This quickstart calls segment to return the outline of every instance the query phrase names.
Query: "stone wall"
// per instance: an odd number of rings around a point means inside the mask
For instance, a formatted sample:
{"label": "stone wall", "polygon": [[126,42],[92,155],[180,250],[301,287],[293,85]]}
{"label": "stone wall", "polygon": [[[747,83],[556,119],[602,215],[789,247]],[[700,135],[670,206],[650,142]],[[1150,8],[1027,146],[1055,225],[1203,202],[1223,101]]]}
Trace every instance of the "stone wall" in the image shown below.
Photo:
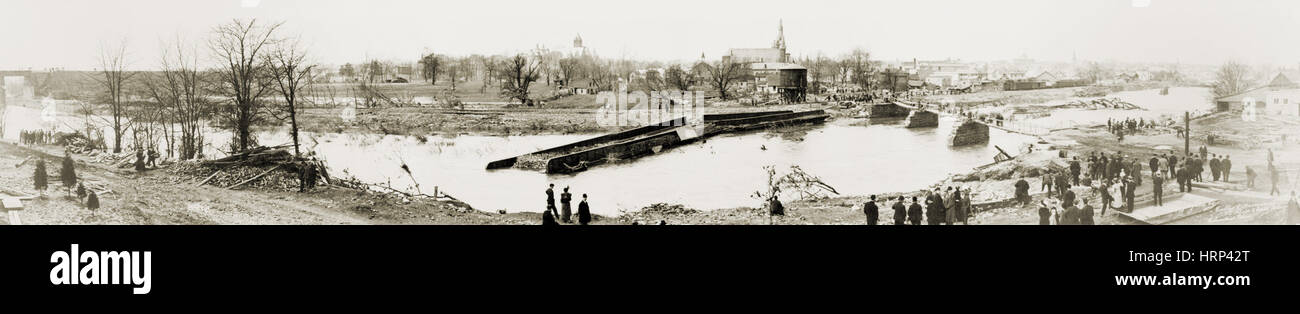
{"label": "stone wall", "polygon": [[906,127],[909,128],[937,127],[938,125],[939,117],[937,113],[926,111],[912,110],[907,119]]}
{"label": "stone wall", "polygon": [[949,142],[951,146],[959,146],[979,144],[984,144],[989,142],[989,128],[986,124],[979,123],[973,120],[963,119],[958,126],[954,128],[949,138]]}
{"label": "stone wall", "polygon": [[877,104],[872,106],[870,111],[869,118],[879,118],[904,117],[908,116],[910,109],[892,104]]}

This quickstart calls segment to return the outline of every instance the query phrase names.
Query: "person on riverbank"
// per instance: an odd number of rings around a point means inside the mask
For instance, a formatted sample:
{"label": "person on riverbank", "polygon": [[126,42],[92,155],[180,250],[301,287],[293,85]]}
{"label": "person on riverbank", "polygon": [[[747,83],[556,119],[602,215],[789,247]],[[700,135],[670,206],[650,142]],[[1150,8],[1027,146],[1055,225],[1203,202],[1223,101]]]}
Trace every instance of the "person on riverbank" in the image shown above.
{"label": "person on riverbank", "polygon": [[1052,196],[1053,185],[1054,181],[1054,176],[1053,172],[1049,169],[1043,171],[1041,186],[1039,192],[1045,191],[1047,192],[1047,196],[1050,197]]}
{"label": "person on riverbank", "polygon": [[553,183],[548,186],[545,192],[546,196],[546,210],[552,213],[553,216],[558,216],[558,213],[556,209],[554,193],[553,189],[554,185]]}
{"label": "person on riverbank", "polygon": [[1029,185],[1025,178],[1023,174],[1020,179],[1014,184],[1015,190],[1015,199],[1022,205],[1020,206],[1025,206],[1029,204],[1031,200],[1028,191]]}
{"label": "person on riverbank", "polygon": [[1287,209],[1287,219],[1286,223],[1290,225],[1295,225],[1300,224],[1300,200],[1298,200],[1295,191],[1293,190],[1291,194]]}
{"label": "person on riverbank", "polygon": [[1071,174],[1072,184],[1075,185],[1079,185],[1079,178],[1081,174],[1081,165],[1078,157],[1074,156],[1072,160],[1070,161],[1069,166],[1069,170]]}
{"label": "person on riverbank", "polygon": [[1225,155],[1220,165],[1221,169],[1221,173],[1223,177],[1223,182],[1230,182],[1230,176],[1232,164],[1230,159],[1230,155]]}
{"label": "person on riverbank", "polygon": [[1163,192],[1164,178],[1158,174],[1155,176],[1153,176],[1152,182],[1153,186],[1154,200],[1155,206],[1163,206]]}
{"label": "person on riverbank", "polygon": [[579,204],[577,213],[578,217],[578,221],[580,225],[588,225],[592,221],[592,217],[588,201],[588,196],[584,193],[582,196],[582,200]]}
{"label": "person on riverbank", "polygon": [[561,194],[561,198],[560,199],[562,208],[561,215],[561,221],[565,223],[571,223],[571,205],[572,195],[569,191],[569,187],[566,186]]}
{"label": "person on riverbank", "polygon": [[1088,204],[1088,198],[1082,198],[1081,201],[1083,206],[1080,209],[1078,213],[1079,223],[1081,225],[1095,225],[1094,216],[1094,208]]}
{"label": "person on riverbank", "polygon": [[1131,174],[1125,178],[1124,183],[1124,193],[1125,205],[1128,213],[1132,213],[1135,209],[1134,204],[1136,189],[1137,186]]}
{"label": "person on riverbank", "polygon": [[1247,182],[1247,189],[1251,189],[1255,188],[1255,182],[1257,175],[1257,173],[1255,172],[1253,167],[1248,166],[1244,168],[1246,168]]}
{"label": "person on riverbank", "polygon": [[917,196],[913,196],[911,200],[911,204],[907,207],[907,218],[911,225],[921,225],[923,222],[923,215],[924,215],[922,206],[919,202]]}
{"label": "person on riverbank", "polygon": [[1102,204],[1101,210],[1100,214],[1104,216],[1106,211],[1110,206],[1114,200],[1114,196],[1111,192],[1112,182],[1109,180],[1102,180],[1101,183],[1100,189]]}
{"label": "person on riverbank", "polygon": [[1054,178],[1055,180],[1054,184],[1056,188],[1058,196],[1063,196],[1066,192],[1070,190],[1070,185],[1069,180],[1063,173],[1060,175],[1058,175]]}
{"label": "person on riverbank", "polygon": [[1216,182],[1219,181],[1220,175],[1220,162],[1217,155],[1212,155],[1212,156],[1208,163],[1210,169],[1212,182]]}
{"label": "person on riverbank", "polygon": [[927,223],[930,225],[939,225],[943,223],[946,216],[944,205],[944,201],[939,188],[935,188],[927,197],[926,204],[926,211]]}
{"label": "person on riverbank", "polygon": [[1051,221],[1052,211],[1047,202],[1047,200],[1041,200],[1038,210],[1039,220],[1039,225],[1051,225]]}
{"label": "person on riverbank", "polygon": [[904,200],[904,196],[898,196],[896,201],[891,207],[894,211],[893,216],[895,225],[903,225],[906,223],[907,213],[907,207],[903,204]]}
{"label": "person on riverbank", "polygon": [[1153,175],[1159,172],[1160,160],[1159,156],[1152,154],[1152,157],[1149,159],[1148,164],[1149,168],[1150,168]]}
{"label": "person on riverbank", "polygon": [[1209,158],[1208,155],[1208,149],[1206,146],[1202,145],[1199,149],[1200,157],[1198,158],[1205,159]]}
{"label": "person on riverbank", "polygon": [[943,206],[944,210],[943,215],[943,220],[946,225],[951,225],[956,222],[957,201],[957,197],[953,187],[948,187],[943,196]]}
{"label": "person on riverbank", "polygon": [[558,225],[554,216],[551,212],[552,211],[547,210],[542,213],[542,225],[545,226],[553,226]]}
{"label": "person on riverbank", "polygon": [[1270,177],[1271,189],[1269,193],[1270,196],[1281,195],[1277,187],[1280,176],[1279,175],[1279,171],[1276,166],[1270,164]]}
{"label": "person on riverbank", "polygon": [[1175,154],[1169,154],[1167,158],[1168,163],[1167,166],[1170,174],[1172,175],[1177,173],[1175,168],[1177,167],[1178,163],[1178,159]]}
{"label": "person on riverbank", "polygon": [[870,200],[863,205],[863,211],[866,217],[867,225],[877,225],[879,217],[879,208],[876,202],[876,196],[871,194]]}

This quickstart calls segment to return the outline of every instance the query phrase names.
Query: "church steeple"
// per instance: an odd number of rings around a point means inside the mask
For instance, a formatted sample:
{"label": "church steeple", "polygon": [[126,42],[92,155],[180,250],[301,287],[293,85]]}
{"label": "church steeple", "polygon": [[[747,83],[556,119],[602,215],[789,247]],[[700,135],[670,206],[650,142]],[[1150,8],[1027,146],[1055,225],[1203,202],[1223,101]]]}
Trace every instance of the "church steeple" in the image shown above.
{"label": "church steeple", "polygon": [[583,44],[582,39],[580,36],[580,34],[578,34],[579,35],[576,35],[574,41],[573,39],[573,44],[574,48],[583,48]]}
{"label": "church steeple", "polygon": [[777,40],[773,44],[773,48],[782,49],[782,50],[786,49],[786,43],[784,38],[783,27],[783,20],[779,20],[778,29],[778,36]]}

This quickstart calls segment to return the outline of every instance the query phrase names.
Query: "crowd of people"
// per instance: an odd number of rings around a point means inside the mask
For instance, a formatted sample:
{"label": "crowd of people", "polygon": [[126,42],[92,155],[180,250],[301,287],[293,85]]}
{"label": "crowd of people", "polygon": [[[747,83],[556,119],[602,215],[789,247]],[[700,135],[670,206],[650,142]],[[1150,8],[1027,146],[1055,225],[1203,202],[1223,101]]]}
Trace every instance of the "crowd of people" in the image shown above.
{"label": "crowd of people", "polygon": [[[573,196],[569,191],[569,187],[565,187],[560,195],[560,207],[557,208],[554,188],[555,184],[550,184],[545,192],[546,196],[546,209],[542,214],[542,221],[543,225],[558,225],[561,223],[568,224],[573,223],[574,214],[572,210],[571,204]],[[578,225],[588,225],[592,220],[587,194],[583,193],[581,202],[578,205],[576,216]]]}
{"label": "crowd of people", "polygon": [[55,133],[47,130],[22,130],[19,134],[20,143],[24,145],[47,145],[55,143]]}
{"label": "crowd of people", "polygon": [[[893,220],[894,225],[920,225],[924,223],[930,225],[951,225],[957,223],[968,224],[972,211],[970,190],[951,186],[944,189],[937,187],[933,190],[928,191],[923,201],[916,196],[912,196],[909,203],[907,196],[898,196],[885,201],[893,201],[889,208],[894,209]],[[877,203],[877,195],[871,195],[869,199],[862,207],[868,225],[879,225],[880,218],[879,211],[880,207]]]}
{"label": "crowd of people", "polygon": [[1118,139],[1122,141],[1125,135],[1137,133],[1136,132],[1141,129],[1151,129],[1158,126],[1157,121],[1140,118],[1128,118],[1126,119],[1108,119],[1107,123],[1108,131],[1118,137]]}

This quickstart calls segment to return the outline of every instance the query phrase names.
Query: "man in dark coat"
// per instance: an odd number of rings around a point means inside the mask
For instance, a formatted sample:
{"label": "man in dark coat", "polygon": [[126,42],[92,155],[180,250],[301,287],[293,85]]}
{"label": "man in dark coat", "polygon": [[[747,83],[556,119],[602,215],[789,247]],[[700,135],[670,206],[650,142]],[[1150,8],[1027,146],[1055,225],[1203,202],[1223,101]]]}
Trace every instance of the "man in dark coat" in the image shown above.
{"label": "man in dark coat", "polygon": [[1159,162],[1160,158],[1157,155],[1153,154],[1151,158],[1149,160],[1149,166],[1153,174],[1158,172],[1160,170],[1159,167]]}
{"label": "man in dark coat", "polygon": [[864,204],[864,213],[866,217],[868,225],[877,225],[879,217],[879,208],[876,203],[876,195],[871,195],[869,201]]}
{"label": "man in dark coat", "polygon": [[1169,154],[1167,158],[1168,163],[1169,173],[1173,174],[1176,173],[1176,168],[1178,164],[1178,162],[1177,164],[1178,159],[1175,154]]}
{"label": "man in dark coat", "polygon": [[1028,193],[1029,185],[1022,174],[1022,177],[1014,184],[1015,190],[1015,199],[1020,202],[1022,206],[1028,205],[1031,200]]}
{"label": "man in dark coat", "polygon": [[904,201],[904,197],[900,196],[896,198],[896,202],[890,207],[894,212],[893,216],[895,225],[904,225],[906,221],[906,206],[902,204]]}
{"label": "man in dark coat", "polygon": [[1074,191],[1072,190],[1068,190],[1068,189],[1063,193],[1062,194],[1062,202],[1064,206],[1074,206],[1071,204],[1074,204],[1076,199],[1076,195]]}
{"label": "man in dark coat", "polygon": [[1220,167],[1220,162],[1217,156],[1213,156],[1209,162],[1209,166],[1211,174],[1212,181],[1219,181],[1220,173],[1219,171]]}
{"label": "man in dark coat", "polygon": [[943,223],[946,217],[946,211],[943,204],[943,200],[940,191],[937,187],[935,190],[931,192],[926,201],[926,211],[927,223],[930,225],[939,225]]}
{"label": "man in dark coat", "polygon": [[1041,176],[1042,182],[1041,181],[1040,191],[1046,191],[1049,198],[1053,194],[1053,184],[1055,181],[1055,177],[1054,173],[1050,170],[1045,170]]}
{"label": "man in dark coat", "polygon": [[1101,210],[1100,214],[1104,216],[1105,213],[1112,203],[1114,199],[1114,195],[1111,194],[1110,189],[1112,185],[1112,181],[1108,180],[1103,180],[1100,189],[1102,204]]}
{"label": "man in dark coat", "polygon": [[912,203],[908,207],[907,211],[907,215],[908,219],[912,225],[921,225],[923,221],[923,209],[916,196],[912,196]]}
{"label": "man in dark coat", "polygon": [[1164,178],[1159,175],[1155,175],[1152,180],[1155,206],[1163,206],[1163,192]]}
{"label": "man in dark coat", "polygon": [[555,184],[551,183],[545,192],[546,196],[546,206],[547,204],[546,210],[551,211],[553,216],[558,216],[558,212],[555,205],[555,200],[553,188]]}
{"label": "man in dark coat", "polygon": [[1277,195],[1281,195],[1277,188],[1279,179],[1279,171],[1276,166],[1270,165],[1270,182],[1272,187],[1269,194],[1270,196]]}
{"label": "man in dark coat", "polygon": [[1076,155],[1069,164],[1069,170],[1071,174],[1072,184],[1075,185],[1079,185],[1079,178],[1081,174],[1081,168],[1080,161]]}
{"label": "man in dark coat", "polygon": [[1232,162],[1231,164],[1230,156],[1224,156],[1220,163],[1220,172],[1223,177],[1223,181],[1227,182],[1230,181],[1230,177]]}
{"label": "man in dark coat", "polygon": [[1257,178],[1257,174],[1254,170],[1254,168],[1248,166],[1244,168],[1246,168],[1247,182],[1247,187],[1253,189],[1255,186],[1255,179]]}
{"label": "man in dark coat", "polygon": [[1040,201],[1040,205],[1038,209],[1039,219],[1039,225],[1050,225],[1051,223],[1050,219],[1051,215],[1051,211],[1045,199],[1044,201]]}
{"label": "man in dark coat", "polygon": [[542,225],[547,226],[551,226],[558,225],[554,216],[549,210],[547,210],[542,213]]}
{"label": "man in dark coat", "polygon": [[1093,216],[1094,214],[1094,208],[1088,204],[1088,198],[1083,198],[1082,200],[1083,206],[1078,213],[1079,223],[1081,225],[1093,225],[1095,224]]}
{"label": "man in dark coat", "polygon": [[579,224],[582,225],[587,225],[592,221],[592,217],[587,199],[589,197],[584,192],[582,201],[579,203],[577,212]]}

